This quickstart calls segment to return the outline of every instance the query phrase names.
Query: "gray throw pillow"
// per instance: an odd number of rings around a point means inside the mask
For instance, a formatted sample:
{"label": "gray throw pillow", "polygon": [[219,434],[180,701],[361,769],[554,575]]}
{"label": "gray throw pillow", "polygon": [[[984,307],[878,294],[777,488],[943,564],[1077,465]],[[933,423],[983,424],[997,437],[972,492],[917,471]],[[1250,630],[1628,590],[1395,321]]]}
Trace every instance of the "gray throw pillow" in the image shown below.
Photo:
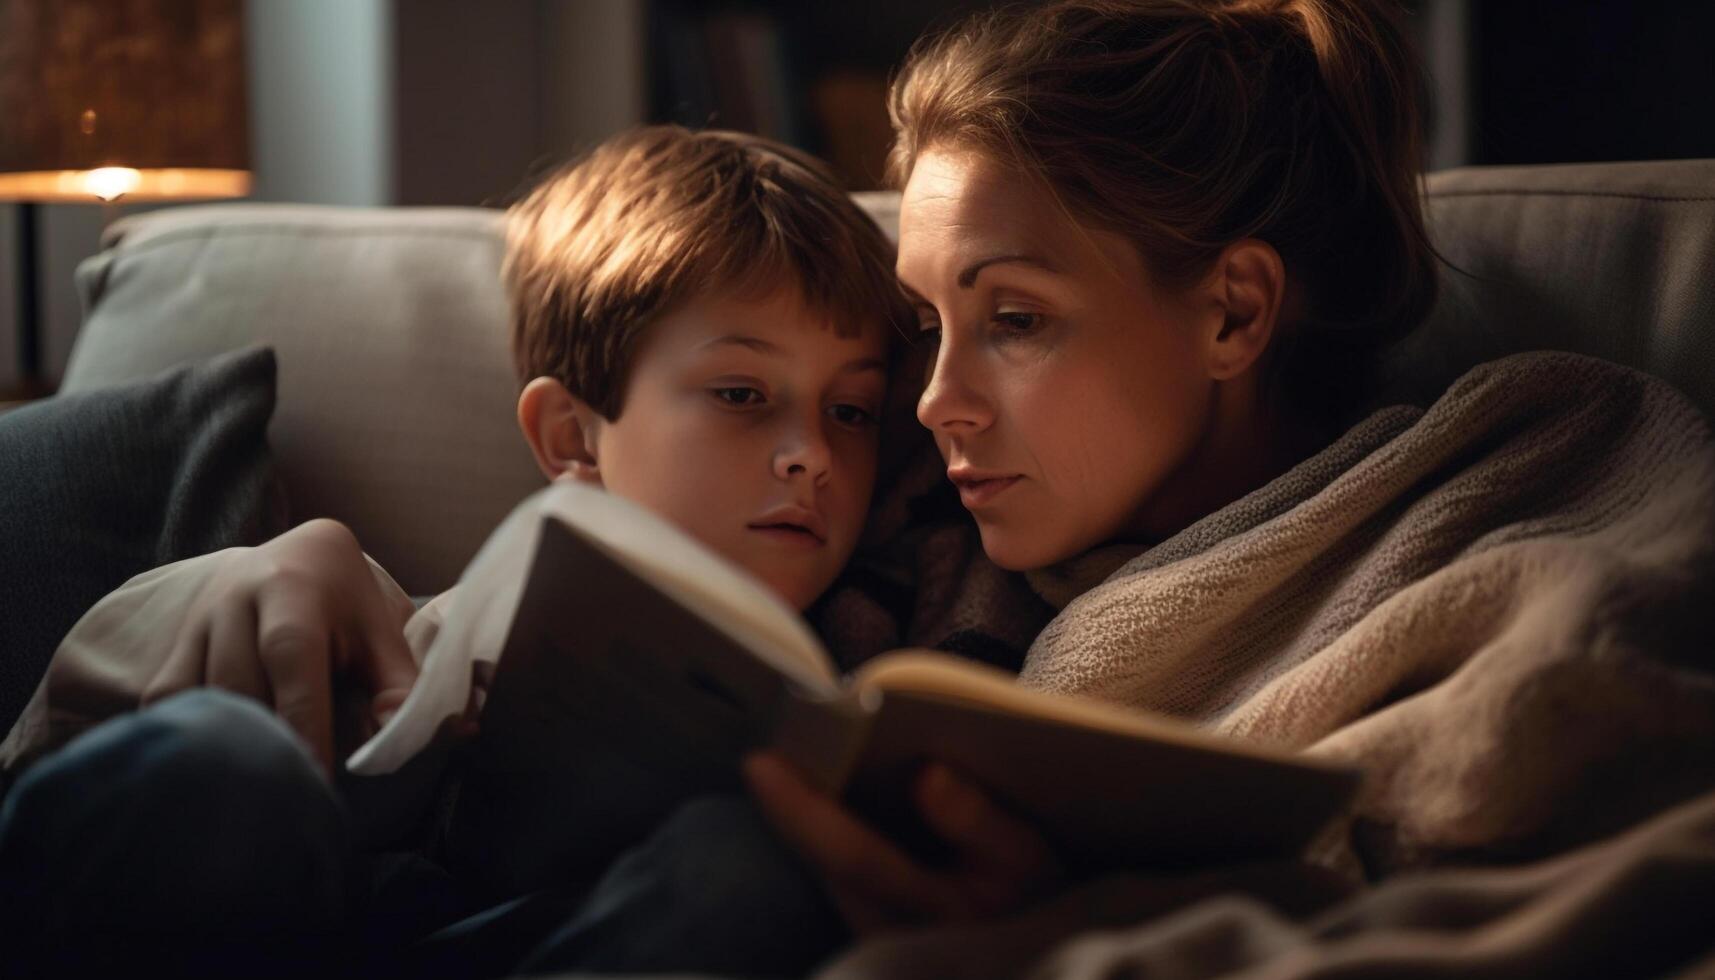
{"label": "gray throw pillow", "polygon": [[55,397],[0,414],[0,732],[8,731],[33,691],[60,640],[91,605],[131,577],[153,567],[230,546],[259,543],[285,528],[285,513],[265,435],[275,402],[276,363],[272,349],[253,347],[170,370],[151,379]]}

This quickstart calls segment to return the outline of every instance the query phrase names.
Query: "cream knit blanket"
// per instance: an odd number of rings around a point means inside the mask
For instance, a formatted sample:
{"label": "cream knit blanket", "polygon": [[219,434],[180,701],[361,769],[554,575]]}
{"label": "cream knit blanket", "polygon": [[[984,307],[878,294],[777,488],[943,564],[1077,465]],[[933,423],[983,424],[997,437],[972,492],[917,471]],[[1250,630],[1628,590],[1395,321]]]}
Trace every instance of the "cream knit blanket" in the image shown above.
{"label": "cream knit blanket", "polygon": [[1260,739],[1362,766],[1369,776],[1354,822],[1323,857],[1360,860],[1371,876],[1446,859],[1500,859],[1549,853],[1613,830],[1715,782],[1715,589],[1715,446],[1699,413],[1667,385],[1639,373],[1572,354],[1538,353],[1493,362],[1465,375],[1429,410],[1383,409],[1288,474],[1148,550],[1109,548],[1031,577],[1039,593],[1065,608],[1036,639],[1025,660],[1022,682],[1191,718],[1225,734]]}

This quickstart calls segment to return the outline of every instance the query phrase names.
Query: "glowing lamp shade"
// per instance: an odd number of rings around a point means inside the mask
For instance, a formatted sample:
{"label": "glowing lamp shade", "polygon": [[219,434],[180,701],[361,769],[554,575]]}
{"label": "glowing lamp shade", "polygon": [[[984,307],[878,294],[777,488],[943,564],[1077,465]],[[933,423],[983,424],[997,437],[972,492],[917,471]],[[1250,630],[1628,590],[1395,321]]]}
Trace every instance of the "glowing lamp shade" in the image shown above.
{"label": "glowing lamp shade", "polygon": [[0,200],[48,202],[184,200],[244,196],[250,186],[241,0],[0,0]]}

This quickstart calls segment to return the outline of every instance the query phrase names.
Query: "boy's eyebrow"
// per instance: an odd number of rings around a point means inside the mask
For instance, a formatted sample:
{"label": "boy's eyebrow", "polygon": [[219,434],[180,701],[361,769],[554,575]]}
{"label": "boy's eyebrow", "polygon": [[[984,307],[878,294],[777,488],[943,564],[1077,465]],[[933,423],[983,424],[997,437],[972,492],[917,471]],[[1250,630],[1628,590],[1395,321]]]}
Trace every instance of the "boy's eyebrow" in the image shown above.
{"label": "boy's eyebrow", "polygon": [[730,334],[714,338],[698,345],[700,349],[707,349],[729,345],[734,345],[744,347],[760,353],[778,356],[782,353],[778,346],[762,338],[747,335],[735,334]]}
{"label": "boy's eyebrow", "polygon": [[[730,334],[714,338],[699,345],[699,349],[709,349],[729,345],[740,346],[767,355],[780,356],[784,353],[779,346],[763,338],[739,334]],[[840,368],[840,373],[858,373],[868,371],[887,373],[887,365],[884,360],[876,358],[860,358],[845,363]]]}
{"label": "boy's eyebrow", "polygon": [[874,358],[853,359],[840,367],[841,373],[851,373],[874,372],[887,374],[887,367],[884,361]]}

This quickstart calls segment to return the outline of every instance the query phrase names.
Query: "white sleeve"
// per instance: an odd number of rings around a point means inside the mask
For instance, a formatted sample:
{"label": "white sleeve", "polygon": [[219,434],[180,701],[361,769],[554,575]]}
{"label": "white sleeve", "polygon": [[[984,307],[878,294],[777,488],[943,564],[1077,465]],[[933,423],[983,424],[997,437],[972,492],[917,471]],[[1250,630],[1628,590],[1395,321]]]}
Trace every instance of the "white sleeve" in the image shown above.
{"label": "white sleeve", "polygon": [[[0,748],[0,771],[13,771],[54,750],[91,727],[140,706],[143,692],[171,652],[192,604],[227,561],[248,548],[232,548],[174,562],[136,575],[92,606],[58,644],[42,680]],[[413,617],[404,632],[419,665],[438,625],[438,614],[423,615],[438,604],[438,599]],[[408,597],[385,570],[366,555],[378,586],[391,601],[408,602]]]}
{"label": "white sleeve", "polygon": [[172,648],[188,606],[235,548],[170,563],[135,576],[96,603],[81,617],[58,646],[39,685],[0,749],[0,769],[14,770],[59,747],[103,720],[138,707],[145,686],[157,673]]}

